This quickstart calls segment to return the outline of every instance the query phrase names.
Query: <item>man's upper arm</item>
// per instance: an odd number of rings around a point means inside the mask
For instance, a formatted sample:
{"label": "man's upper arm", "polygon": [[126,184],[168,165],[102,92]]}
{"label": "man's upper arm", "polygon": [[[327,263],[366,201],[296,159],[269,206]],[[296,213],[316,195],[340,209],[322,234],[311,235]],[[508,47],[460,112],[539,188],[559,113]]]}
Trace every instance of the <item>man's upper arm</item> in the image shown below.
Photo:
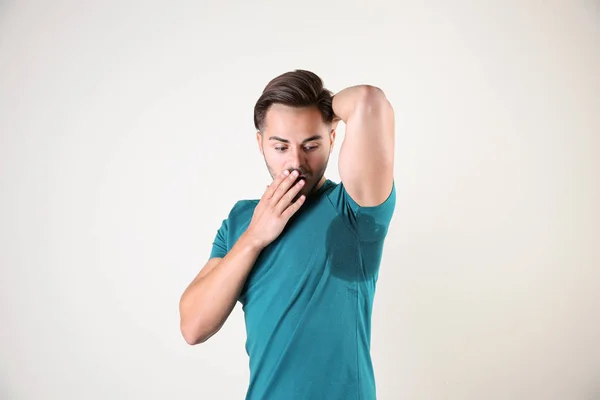
{"label": "man's upper arm", "polygon": [[229,222],[229,217],[222,221],[221,225],[216,234],[213,241],[209,259],[216,258],[223,258],[227,254],[228,250],[228,244]]}
{"label": "man's upper arm", "polygon": [[380,205],[387,199],[392,191],[394,175],[394,149],[395,143],[394,132],[395,126],[393,108],[381,90],[370,86],[366,86],[356,103],[354,110],[345,122],[346,126],[345,137],[340,150],[339,163],[339,174],[346,190],[352,199],[361,207],[371,207]]}
{"label": "man's upper arm", "polygon": [[235,211],[242,202],[237,202],[232,208],[226,218],[222,220],[221,224],[214,237],[208,261],[201,271],[198,277],[202,277],[212,270],[229,251],[232,244],[231,232],[232,217]]}

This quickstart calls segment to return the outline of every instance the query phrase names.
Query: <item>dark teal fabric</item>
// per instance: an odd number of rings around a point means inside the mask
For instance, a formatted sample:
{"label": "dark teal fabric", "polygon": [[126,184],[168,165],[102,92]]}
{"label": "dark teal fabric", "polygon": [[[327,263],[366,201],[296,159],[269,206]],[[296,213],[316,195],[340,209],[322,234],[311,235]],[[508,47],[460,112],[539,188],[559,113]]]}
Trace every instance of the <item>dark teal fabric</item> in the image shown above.
{"label": "dark teal fabric", "polygon": [[[244,311],[247,337],[246,350],[249,356],[250,380],[246,399],[293,400],[297,399],[330,400],[376,399],[376,388],[370,350],[372,308],[383,247],[396,202],[396,190],[394,185],[388,199],[377,207],[359,207],[346,191],[343,184],[327,180],[288,223],[280,236],[261,252],[244,286],[239,299]],[[237,202],[217,232],[210,257],[223,257],[249,225],[258,200],[244,200]]]}

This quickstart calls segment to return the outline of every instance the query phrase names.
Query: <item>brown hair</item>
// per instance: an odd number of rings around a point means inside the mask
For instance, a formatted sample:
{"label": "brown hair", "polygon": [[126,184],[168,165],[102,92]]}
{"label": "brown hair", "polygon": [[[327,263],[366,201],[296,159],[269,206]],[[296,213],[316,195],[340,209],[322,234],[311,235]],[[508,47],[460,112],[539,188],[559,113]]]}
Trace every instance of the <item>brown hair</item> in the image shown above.
{"label": "brown hair", "polygon": [[275,103],[293,107],[317,107],[319,110],[325,123],[331,123],[334,117],[334,113],[332,107],[332,92],[325,88],[322,79],[314,73],[306,70],[301,70],[297,69],[280,75],[271,80],[264,89],[262,94],[257,101],[254,108],[254,124],[256,129],[262,132],[264,125],[266,115],[269,108]]}

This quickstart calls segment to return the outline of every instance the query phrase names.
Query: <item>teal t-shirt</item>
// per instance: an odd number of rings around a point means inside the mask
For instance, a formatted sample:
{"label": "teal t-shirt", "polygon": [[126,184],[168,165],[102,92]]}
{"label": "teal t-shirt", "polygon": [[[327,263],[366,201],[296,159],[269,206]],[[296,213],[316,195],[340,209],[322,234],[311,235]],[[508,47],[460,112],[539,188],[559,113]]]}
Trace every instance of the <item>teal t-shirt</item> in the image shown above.
{"label": "teal t-shirt", "polygon": [[[376,399],[376,388],[370,349],[372,308],[383,247],[396,202],[395,183],[385,203],[375,207],[360,207],[349,195],[342,184],[326,180],[316,193],[308,199],[288,223],[279,237],[261,252],[243,287],[239,300],[243,307],[247,335],[246,350],[249,357],[250,380],[246,399],[291,400],[299,399],[366,400]],[[258,200],[243,200],[236,203],[216,234],[210,257],[224,257],[250,223]]]}

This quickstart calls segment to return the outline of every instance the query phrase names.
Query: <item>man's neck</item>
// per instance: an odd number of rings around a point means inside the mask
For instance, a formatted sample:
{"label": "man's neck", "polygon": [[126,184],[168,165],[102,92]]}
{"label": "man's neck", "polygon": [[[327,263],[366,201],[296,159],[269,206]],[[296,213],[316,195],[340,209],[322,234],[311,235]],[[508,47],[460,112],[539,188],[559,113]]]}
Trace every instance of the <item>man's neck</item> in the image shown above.
{"label": "man's neck", "polygon": [[323,185],[326,181],[327,179],[324,175],[319,182],[315,187],[314,191],[318,191]]}

